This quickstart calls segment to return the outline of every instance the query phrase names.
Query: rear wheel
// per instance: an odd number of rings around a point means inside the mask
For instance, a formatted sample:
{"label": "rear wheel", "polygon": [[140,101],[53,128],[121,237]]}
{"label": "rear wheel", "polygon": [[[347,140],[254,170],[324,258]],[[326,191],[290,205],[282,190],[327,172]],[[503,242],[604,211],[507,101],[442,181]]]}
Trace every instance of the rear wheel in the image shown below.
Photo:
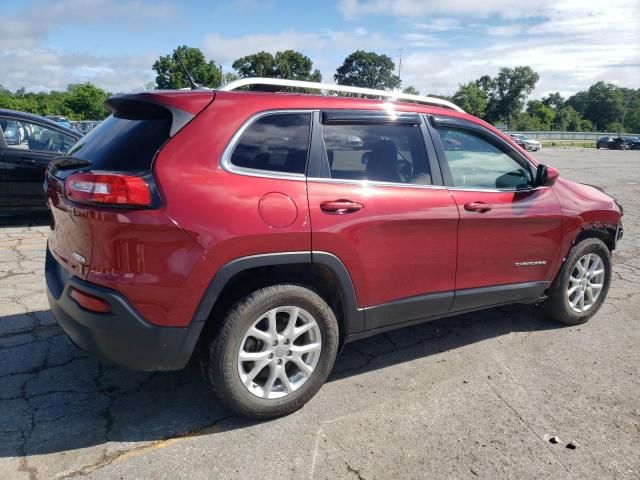
{"label": "rear wheel", "polygon": [[332,368],[338,350],[338,326],[334,313],[321,297],[309,289],[295,285],[276,285],[258,290],[247,296],[230,310],[220,331],[203,351],[202,365],[204,374],[218,398],[229,408],[244,417],[257,418],[270,418],[290,413],[300,408],[315,395],[325,381]]}
{"label": "rear wheel", "polygon": [[548,298],[539,306],[547,317],[565,324],[580,324],[586,322],[598,311],[605,299],[610,285],[611,275],[611,255],[608,248],[601,240],[592,238],[585,240],[574,246],[550,289]]}

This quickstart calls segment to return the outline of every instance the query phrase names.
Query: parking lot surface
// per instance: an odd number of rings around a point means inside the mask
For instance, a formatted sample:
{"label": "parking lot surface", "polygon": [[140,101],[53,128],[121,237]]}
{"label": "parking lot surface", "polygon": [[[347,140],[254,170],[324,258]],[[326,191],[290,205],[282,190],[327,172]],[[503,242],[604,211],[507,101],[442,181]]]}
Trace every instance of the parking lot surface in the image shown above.
{"label": "parking lot surface", "polygon": [[[398,478],[451,479],[542,478],[567,479],[640,477],[640,152],[548,149],[534,154],[539,160],[559,168],[563,177],[603,187],[624,205],[625,236],[614,256],[614,275],[608,300],[590,323],[572,328],[544,321],[534,306],[512,306],[440,320],[388,333],[348,345],[339,357],[330,380],[307,406],[288,417],[266,422],[250,422],[236,418],[220,406],[200,378],[196,363],[181,372],[138,373],[99,363],[83,354],[66,339],[47,310],[43,271],[47,226],[0,226],[0,479],[78,478],[257,478],[379,479]],[[557,435],[559,444],[548,441]]]}

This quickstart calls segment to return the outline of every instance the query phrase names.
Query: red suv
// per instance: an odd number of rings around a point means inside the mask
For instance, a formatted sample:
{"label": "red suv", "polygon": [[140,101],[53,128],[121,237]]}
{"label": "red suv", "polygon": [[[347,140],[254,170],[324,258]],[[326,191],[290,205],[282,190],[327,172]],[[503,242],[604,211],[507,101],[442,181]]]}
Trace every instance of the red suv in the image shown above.
{"label": "red suv", "polygon": [[[341,344],[418,322],[510,303],[537,303],[549,318],[571,325],[586,322],[605,300],[611,279],[611,254],[622,235],[622,207],[600,189],[558,178],[557,170],[538,163],[498,130],[443,100],[400,94],[389,101],[347,97],[273,92],[273,88],[338,90],[387,97],[396,94],[347,87],[268,79],[244,79],[217,90],[160,91],[112,97],[107,103],[113,114],[49,167],[45,187],[52,218],[46,261],[46,276],[50,306],[61,327],[79,347],[103,359],[137,370],[182,369],[194,354],[199,355],[205,377],[221,400],[240,415],[264,418],[292,412],[309,400],[327,379]],[[268,84],[270,92],[254,91]]]}

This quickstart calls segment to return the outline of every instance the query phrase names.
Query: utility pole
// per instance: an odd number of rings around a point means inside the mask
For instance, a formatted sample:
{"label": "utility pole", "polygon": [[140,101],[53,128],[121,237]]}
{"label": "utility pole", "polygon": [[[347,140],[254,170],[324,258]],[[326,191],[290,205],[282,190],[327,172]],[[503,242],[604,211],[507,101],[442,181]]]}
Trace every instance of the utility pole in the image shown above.
{"label": "utility pole", "polygon": [[622,130],[624,129],[624,121],[627,111],[628,106],[630,99],[631,94],[627,94],[627,96],[624,108],[622,114],[620,123],[620,127],[619,136],[623,135],[622,134]]}
{"label": "utility pole", "polygon": [[402,58],[402,48],[400,48],[399,51],[398,73],[398,78],[399,76],[400,82],[399,91],[401,91],[401,84],[402,86],[401,80],[401,76]]}

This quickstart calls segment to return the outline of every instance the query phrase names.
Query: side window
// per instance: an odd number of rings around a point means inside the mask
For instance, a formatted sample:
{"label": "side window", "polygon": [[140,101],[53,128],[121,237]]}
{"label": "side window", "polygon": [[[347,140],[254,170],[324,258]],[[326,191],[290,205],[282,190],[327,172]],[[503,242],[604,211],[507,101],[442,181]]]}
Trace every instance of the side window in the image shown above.
{"label": "side window", "polygon": [[507,150],[503,150],[483,137],[470,131],[446,126],[437,128],[445,152],[445,156],[452,176],[454,187],[484,188],[495,189],[515,189],[526,188],[534,184],[531,172],[512,157]]}
{"label": "side window", "polygon": [[309,145],[311,113],[282,113],[268,115],[260,118],[249,126],[241,135],[230,158],[232,164],[239,167],[260,170],[301,174],[305,174]]}
{"label": "side window", "polygon": [[0,118],[0,125],[8,147],[18,149],[34,151],[41,151],[55,153],[64,153],[76,142],[75,138],[41,124],[7,118]]}
{"label": "side window", "polygon": [[331,174],[331,178],[339,179],[362,180],[424,185],[431,185],[432,181],[425,147],[420,127],[416,125],[371,124],[366,125],[350,124],[323,124],[323,138]]}

